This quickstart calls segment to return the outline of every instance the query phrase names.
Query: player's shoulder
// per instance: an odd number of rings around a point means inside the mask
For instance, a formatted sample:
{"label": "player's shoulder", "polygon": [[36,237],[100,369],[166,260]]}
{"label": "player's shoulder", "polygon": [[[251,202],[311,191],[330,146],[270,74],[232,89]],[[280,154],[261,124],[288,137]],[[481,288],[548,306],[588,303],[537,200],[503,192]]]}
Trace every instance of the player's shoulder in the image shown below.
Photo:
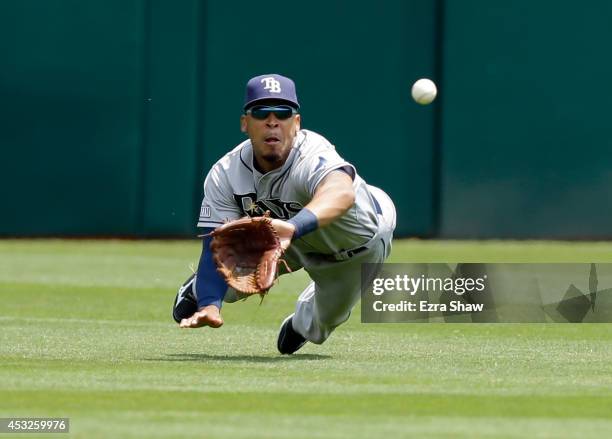
{"label": "player's shoulder", "polygon": [[251,159],[251,142],[247,139],[239,144],[219,158],[211,168],[213,171],[226,173],[235,171],[242,167],[250,170],[250,166],[249,163]]}
{"label": "player's shoulder", "polygon": [[326,151],[335,151],[335,146],[326,138],[322,135],[313,131],[305,129],[301,129],[300,132],[301,139],[299,139],[299,150],[301,156],[306,157],[314,155]]}
{"label": "player's shoulder", "polygon": [[237,184],[241,184],[247,181],[252,181],[252,155],[250,152],[251,144],[249,140],[245,140],[226,153],[213,164],[209,170],[205,179],[204,186],[214,186],[221,189],[226,188],[232,188]]}

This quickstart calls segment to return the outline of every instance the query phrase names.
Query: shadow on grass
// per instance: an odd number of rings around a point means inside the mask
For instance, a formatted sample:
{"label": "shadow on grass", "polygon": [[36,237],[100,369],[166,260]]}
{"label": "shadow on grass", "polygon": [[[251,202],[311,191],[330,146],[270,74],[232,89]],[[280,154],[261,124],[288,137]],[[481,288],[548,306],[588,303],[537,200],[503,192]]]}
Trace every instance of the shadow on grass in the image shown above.
{"label": "shadow on grass", "polygon": [[166,357],[158,358],[145,358],[144,361],[156,361],[187,362],[191,361],[200,362],[217,361],[240,362],[270,363],[292,361],[315,360],[324,360],[333,358],[329,355],[307,354],[302,354],[270,356],[246,355],[222,355],[191,353],[183,353],[181,354],[167,354]]}

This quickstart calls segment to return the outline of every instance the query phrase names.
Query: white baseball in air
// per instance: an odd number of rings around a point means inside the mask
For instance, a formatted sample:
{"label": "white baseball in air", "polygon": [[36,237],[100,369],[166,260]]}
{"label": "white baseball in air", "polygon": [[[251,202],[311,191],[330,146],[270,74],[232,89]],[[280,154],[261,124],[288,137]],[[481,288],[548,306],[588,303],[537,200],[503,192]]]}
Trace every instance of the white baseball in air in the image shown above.
{"label": "white baseball in air", "polygon": [[435,98],[437,94],[437,88],[434,82],[427,78],[423,78],[418,80],[413,84],[411,92],[414,100],[418,103],[422,105],[426,105],[431,103]]}

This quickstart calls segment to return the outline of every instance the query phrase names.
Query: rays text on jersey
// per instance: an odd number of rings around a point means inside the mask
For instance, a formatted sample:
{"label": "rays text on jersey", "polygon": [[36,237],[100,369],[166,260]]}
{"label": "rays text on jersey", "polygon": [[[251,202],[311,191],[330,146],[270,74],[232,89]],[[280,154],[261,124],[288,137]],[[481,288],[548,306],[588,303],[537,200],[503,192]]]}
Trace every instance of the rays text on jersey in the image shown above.
{"label": "rays text on jersey", "polygon": [[270,211],[271,217],[278,219],[285,220],[290,218],[299,212],[303,207],[300,203],[293,201],[283,201],[277,198],[257,200],[257,194],[253,193],[246,194],[233,194],[237,204],[245,215],[252,216],[262,216],[266,211]]}

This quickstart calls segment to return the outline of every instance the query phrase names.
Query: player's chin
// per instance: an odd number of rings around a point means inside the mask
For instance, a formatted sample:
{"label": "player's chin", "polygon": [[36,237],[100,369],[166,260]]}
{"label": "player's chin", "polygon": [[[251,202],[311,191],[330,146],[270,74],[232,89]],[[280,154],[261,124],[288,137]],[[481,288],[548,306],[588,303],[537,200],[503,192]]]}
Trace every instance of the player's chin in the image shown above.
{"label": "player's chin", "polygon": [[282,161],[282,157],[280,153],[273,152],[269,152],[269,153],[263,155],[262,158],[267,162],[271,164],[274,164]]}

